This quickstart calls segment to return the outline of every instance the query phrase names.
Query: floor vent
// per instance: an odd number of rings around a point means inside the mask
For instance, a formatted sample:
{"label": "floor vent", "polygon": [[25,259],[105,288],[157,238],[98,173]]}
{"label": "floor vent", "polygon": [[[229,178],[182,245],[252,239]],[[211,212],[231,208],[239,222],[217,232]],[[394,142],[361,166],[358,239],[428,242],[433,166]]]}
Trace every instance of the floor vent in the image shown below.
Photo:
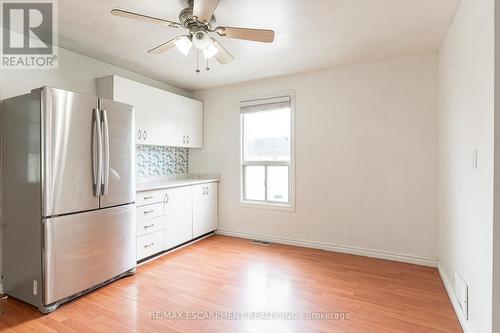
{"label": "floor vent", "polygon": [[266,241],[256,240],[252,240],[251,243],[255,245],[268,246],[269,246],[273,243]]}

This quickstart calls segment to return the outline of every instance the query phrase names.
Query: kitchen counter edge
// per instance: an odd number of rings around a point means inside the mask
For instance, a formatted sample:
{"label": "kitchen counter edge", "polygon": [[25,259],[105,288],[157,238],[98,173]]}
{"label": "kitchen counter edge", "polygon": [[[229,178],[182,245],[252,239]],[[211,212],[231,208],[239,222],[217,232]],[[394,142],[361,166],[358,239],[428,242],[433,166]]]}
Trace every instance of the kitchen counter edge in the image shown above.
{"label": "kitchen counter edge", "polygon": [[159,190],[182,187],[195,185],[215,182],[219,182],[219,179],[189,179],[185,180],[176,180],[163,182],[153,183],[148,183],[140,184],[136,186],[136,193]]}

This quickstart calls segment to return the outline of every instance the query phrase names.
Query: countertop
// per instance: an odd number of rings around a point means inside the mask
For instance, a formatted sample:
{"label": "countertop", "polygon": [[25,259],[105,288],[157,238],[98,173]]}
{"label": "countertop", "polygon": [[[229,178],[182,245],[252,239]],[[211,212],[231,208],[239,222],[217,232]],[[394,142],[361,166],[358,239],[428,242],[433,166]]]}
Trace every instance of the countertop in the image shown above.
{"label": "countertop", "polygon": [[198,178],[196,179],[190,178],[188,179],[180,179],[158,180],[154,180],[145,182],[137,183],[136,188],[136,192],[142,192],[146,191],[166,189],[187,186],[208,183],[213,182],[217,182],[220,180],[217,178]]}

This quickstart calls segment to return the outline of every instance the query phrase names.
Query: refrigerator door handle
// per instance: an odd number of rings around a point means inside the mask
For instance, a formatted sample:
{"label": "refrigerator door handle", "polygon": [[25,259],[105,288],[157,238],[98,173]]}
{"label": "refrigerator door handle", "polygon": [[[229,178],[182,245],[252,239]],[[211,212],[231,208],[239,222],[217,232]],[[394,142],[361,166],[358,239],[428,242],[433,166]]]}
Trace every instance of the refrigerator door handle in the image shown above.
{"label": "refrigerator door handle", "polygon": [[102,195],[108,195],[109,189],[109,183],[110,163],[109,140],[109,130],[108,123],[107,114],[106,110],[102,110],[102,122],[103,144],[103,166],[102,173],[103,171],[102,188]]}
{"label": "refrigerator door handle", "polygon": [[102,170],[102,143],[101,120],[100,113],[98,109],[93,109],[93,118],[92,141],[92,163],[94,187],[94,196],[101,196]]}

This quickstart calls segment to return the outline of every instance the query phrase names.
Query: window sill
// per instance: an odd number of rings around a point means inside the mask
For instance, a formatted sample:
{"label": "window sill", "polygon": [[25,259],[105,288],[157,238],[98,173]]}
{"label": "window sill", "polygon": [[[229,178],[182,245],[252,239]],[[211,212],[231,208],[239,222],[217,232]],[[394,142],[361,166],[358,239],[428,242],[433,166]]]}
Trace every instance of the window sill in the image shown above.
{"label": "window sill", "polygon": [[261,209],[273,210],[291,212],[295,212],[295,209],[294,205],[273,203],[264,202],[248,201],[240,201],[240,207],[246,208]]}

